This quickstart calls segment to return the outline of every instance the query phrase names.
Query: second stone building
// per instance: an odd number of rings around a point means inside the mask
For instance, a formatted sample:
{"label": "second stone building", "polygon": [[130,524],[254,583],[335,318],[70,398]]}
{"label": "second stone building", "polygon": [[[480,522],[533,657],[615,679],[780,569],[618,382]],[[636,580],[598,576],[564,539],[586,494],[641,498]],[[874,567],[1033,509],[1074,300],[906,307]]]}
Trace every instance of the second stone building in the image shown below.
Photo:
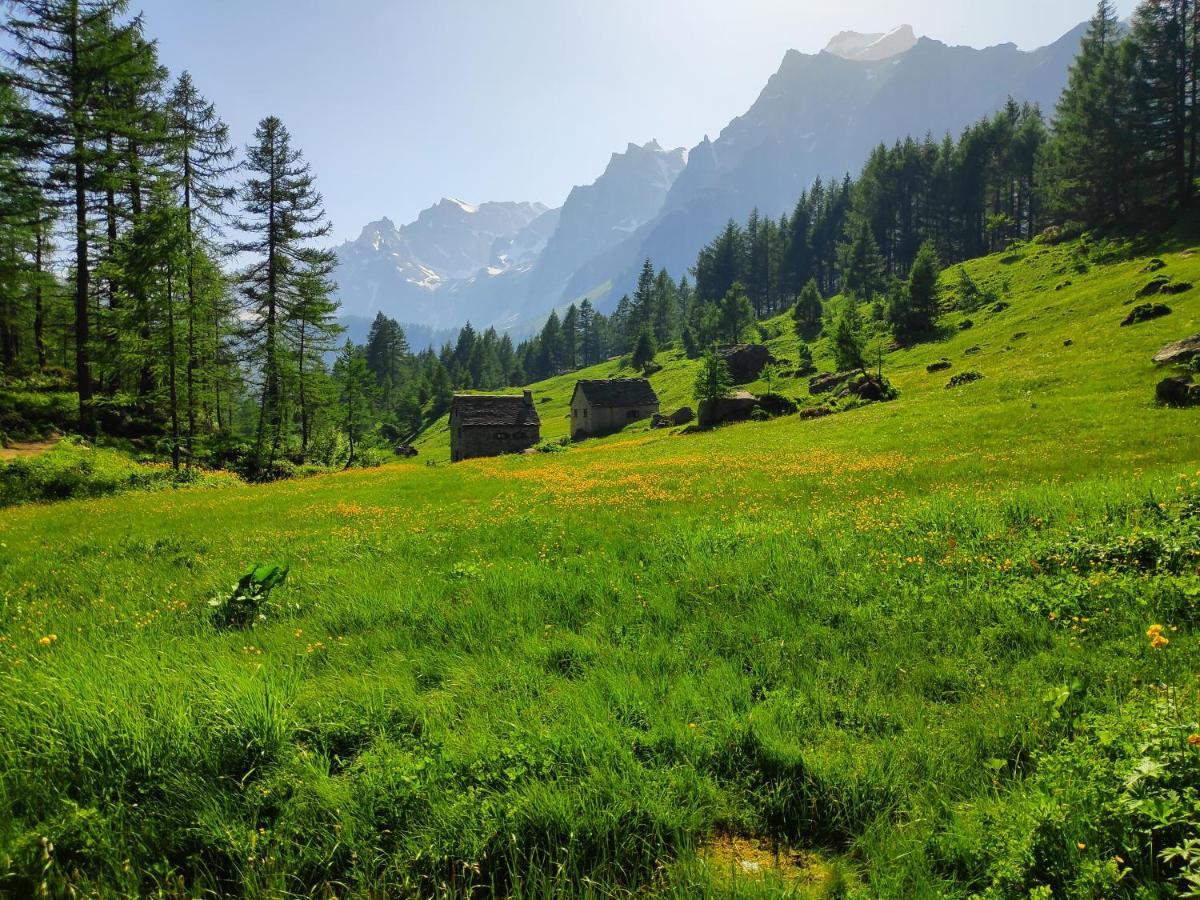
{"label": "second stone building", "polygon": [[576,439],[613,433],[634,422],[650,418],[659,411],[659,399],[646,378],[583,380],[577,382],[571,402],[571,433]]}

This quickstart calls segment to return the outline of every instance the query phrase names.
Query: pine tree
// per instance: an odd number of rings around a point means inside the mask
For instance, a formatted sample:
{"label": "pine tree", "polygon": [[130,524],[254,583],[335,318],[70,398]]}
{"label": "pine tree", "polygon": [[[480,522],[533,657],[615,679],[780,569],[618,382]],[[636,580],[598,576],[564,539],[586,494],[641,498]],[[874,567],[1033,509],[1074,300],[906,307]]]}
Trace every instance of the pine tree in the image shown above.
{"label": "pine tree", "polygon": [[246,167],[250,174],[240,192],[243,214],[236,225],[247,237],[235,244],[236,251],[254,258],[241,277],[241,289],[247,305],[248,321],[246,339],[262,381],[254,448],[254,467],[268,467],[278,458],[285,436],[285,370],[290,364],[283,341],[292,308],[298,269],[315,260],[309,242],[327,236],[330,228],[324,213],[321,195],[315,189],[313,176],[300,151],[292,148],[289,132],[278,118],[266,117],[256,128],[256,143],[248,146]]}
{"label": "pine tree", "polygon": [[865,369],[864,343],[861,331],[861,321],[852,303],[848,303],[839,315],[835,323],[832,344],[836,368],[840,372]]}
{"label": "pine tree", "polygon": [[1135,135],[1140,137],[1141,163],[1151,179],[1154,200],[1163,205],[1188,206],[1193,200],[1197,170],[1197,154],[1200,149],[1200,4],[1195,0],[1143,0],[1134,14],[1132,41],[1136,48],[1134,84]]}
{"label": "pine tree", "polygon": [[1121,72],[1121,26],[1111,0],[1101,0],[1069,74],[1068,84],[1057,104],[1053,137],[1046,153],[1046,185],[1043,190],[1056,214],[1088,224],[1104,223],[1125,212],[1131,199],[1126,192],[1132,170],[1128,168],[1131,134],[1128,86]]}
{"label": "pine tree", "polygon": [[125,0],[16,0],[14,13],[3,27],[15,47],[9,52],[17,67],[12,81],[35,101],[28,115],[28,130],[40,149],[42,175],[47,192],[68,209],[73,239],[75,371],[82,431],[93,434],[96,428],[90,298],[92,291],[91,224],[89,218],[89,192],[99,180],[100,157],[95,145],[115,123],[95,115],[100,84],[119,81],[119,73],[135,64],[130,55],[145,56],[153,52],[150,43],[133,39],[140,34],[140,18],[118,26],[127,7]]}
{"label": "pine tree", "polygon": [[637,370],[647,373],[653,363],[658,351],[654,334],[649,326],[644,326],[639,335],[635,344],[631,359],[631,365]]}
{"label": "pine tree", "polygon": [[679,317],[676,286],[666,269],[661,268],[654,281],[652,312],[652,325],[656,346],[667,346],[675,340],[679,325]]}
{"label": "pine tree", "polygon": [[339,303],[333,296],[335,287],[330,278],[333,266],[333,254],[318,250],[309,250],[298,255],[298,266],[293,278],[288,313],[283,325],[288,344],[295,360],[297,397],[300,429],[300,455],[303,460],[307,456],[317,409],[321,404],[321,385],[326,376],[324,356],[335,348],[335,339],[344,329],[335,321]]}
{"label": "pine tree", "polygon": [[813,334],[819,328],[823,313],[823,305],[821,295],[815,279],[811,279],[801,291],[793,310],[793,317],[797,334],[804,335]]}
{"label": "pine tree", "polygon": [[562,371],[563,361],[562,326],[557,311],[552,311],[539,336],[538,374],[544,379],[558,374]]}
{"label": "pine tree", "polygon": [[562,355],[564,367],[569,371],[573,371],[579,367],[579,311],[575,304],[571,304],[564,315],[562,322]]}
{"label": "pine tree", "polygon": [[726,362],[712,349],[708,349],[702,357],[694,388],[696,399],[701,402],[712,402],[728,396],[733,386],[733,379]]}
{"label": "pine tree", "polygon": [[632,300],[629,320],[626,325],[630,344],[634,342],[644,326],[653,323],[654,313],[655,270],[651,260],[647,258],[644,262],[639,275],[636,288]]}
{"label": "pine tree", "polygon": [[927,333],[932,330],[939,310],[939,288],[940,266],[936,248],[930,240],[922,245],[913,264],[907,286],[912,317],[910,333]]}
{"label": "pine tree", "polygon": [[839,245],[838,255],[843,293],[862,302],[871,302],[884,286],[884,262],[869,223],[866,219],[859,219],[850,229],[851,241]]}
{"label": "pine tree", "polygon": [[591,302],[585,298],[581,303],[579,309],[579,350],[580,360],[583,366],[587,367],[597,364],[601,359],[600,337],[597,319],[597,315]]}
{"label": "pine tree", "polygon": [[755,319],[754,309],[740,282],[735,282],[728,291],[719,306],[719,329],[722,337],[731,344],[739,343]]}
{"label": "pine tree", "polygon": [[349,454],[345,468],[350,467],[358,458],[358,451],[371,420],[371,410],[374,394],[374,379],[367,366],[365,354],[348,339],[344,345],[334,365],[334,376],[339,388],[339,398],[342,409],[342,423],[348,442]]}
{"label": "pine tree", "polygon": [[[165,115],[165,164],[179,194],[184,211],[188,241],[187,290],[187,436],[189,459],[194,452],[200,382],[206,380],[216,385],[218,379],[211,373],[205,378],[206,362],[215,361],[215,357],[201,350],[206,346],[213,347],[222,342],[225,325],[216,305],[201,303],[199,283],[210,246],[226,216],[226,208],[233,195],[225,180],[235,170],[232,161],[234,152],[229,140],[227,127],[218,116],[213,105],[197,91],[187,71],[179,76],[167,99]],[[219,410],[219,393],[214,402]]]}

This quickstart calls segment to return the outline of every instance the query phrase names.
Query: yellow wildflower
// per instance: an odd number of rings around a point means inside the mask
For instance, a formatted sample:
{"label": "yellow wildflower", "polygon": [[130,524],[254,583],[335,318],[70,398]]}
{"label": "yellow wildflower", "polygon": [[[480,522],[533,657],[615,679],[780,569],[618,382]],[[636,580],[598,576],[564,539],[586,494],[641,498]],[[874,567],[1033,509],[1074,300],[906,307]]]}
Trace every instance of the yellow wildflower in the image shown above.
{"label": "yellow wildflower", "polygon": [[1193,734],[1188,737],[1188,742],[1189,746],[1200,746],[1200,733],[1196,733],[1198,734]]}

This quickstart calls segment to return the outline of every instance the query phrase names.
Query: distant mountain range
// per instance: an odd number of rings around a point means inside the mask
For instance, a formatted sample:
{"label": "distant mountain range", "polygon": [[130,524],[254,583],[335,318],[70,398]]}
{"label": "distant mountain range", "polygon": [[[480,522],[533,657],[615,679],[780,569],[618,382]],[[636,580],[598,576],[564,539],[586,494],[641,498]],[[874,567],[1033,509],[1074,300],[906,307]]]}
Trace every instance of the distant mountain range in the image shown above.
{"label": "distant mountain range", "polygon": [[1040,104],[1049,114],[1062,90],[1086,26],[1081,25],[1053,44],[1028,53],[1009,43],[981,50],[917,37],[908,25],[880,34],[839,33],[823,52],[811,56],[790,50],[750,110],[727,125],[714,141],[706,137],[696,148],[665,150],[655,141],[614,154],[604,172],[591,184],[574,189],[560,210],[537,203],[470,203],[445,199],[399,228],[386,218],[366,226],[358,239],[341,245],[336,276],[345,314],[367,318],[381,310],[396,319],[437,330],[456,329],[469,320],[477,327],[497,326],[521,337],[538,327],[550,310],[587,297],[606,311],[631,287],[646,256],[678,277],[694,264],[696,254],[731,218],[743,221],[754,208],[773,218],[787,212],[817,177],[836,178],[859,170],[875,146],[911,136],[955,134],[1013,98]]}

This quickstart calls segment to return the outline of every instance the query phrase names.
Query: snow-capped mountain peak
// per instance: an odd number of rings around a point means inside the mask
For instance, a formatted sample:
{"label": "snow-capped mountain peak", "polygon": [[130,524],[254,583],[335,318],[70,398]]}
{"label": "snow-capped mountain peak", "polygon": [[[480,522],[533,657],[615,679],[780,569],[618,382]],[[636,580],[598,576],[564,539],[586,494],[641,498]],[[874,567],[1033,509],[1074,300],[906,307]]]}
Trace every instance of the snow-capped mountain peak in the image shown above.
{"label": "snow-capped mountain peak", "polygon": [[867,34],[851,31],[845,31],[834,37],[823,51],[852,61],[878,61],[897,56],[912,49],[919,42],[911,25],[903,25],[884,33],[873,33]]}

